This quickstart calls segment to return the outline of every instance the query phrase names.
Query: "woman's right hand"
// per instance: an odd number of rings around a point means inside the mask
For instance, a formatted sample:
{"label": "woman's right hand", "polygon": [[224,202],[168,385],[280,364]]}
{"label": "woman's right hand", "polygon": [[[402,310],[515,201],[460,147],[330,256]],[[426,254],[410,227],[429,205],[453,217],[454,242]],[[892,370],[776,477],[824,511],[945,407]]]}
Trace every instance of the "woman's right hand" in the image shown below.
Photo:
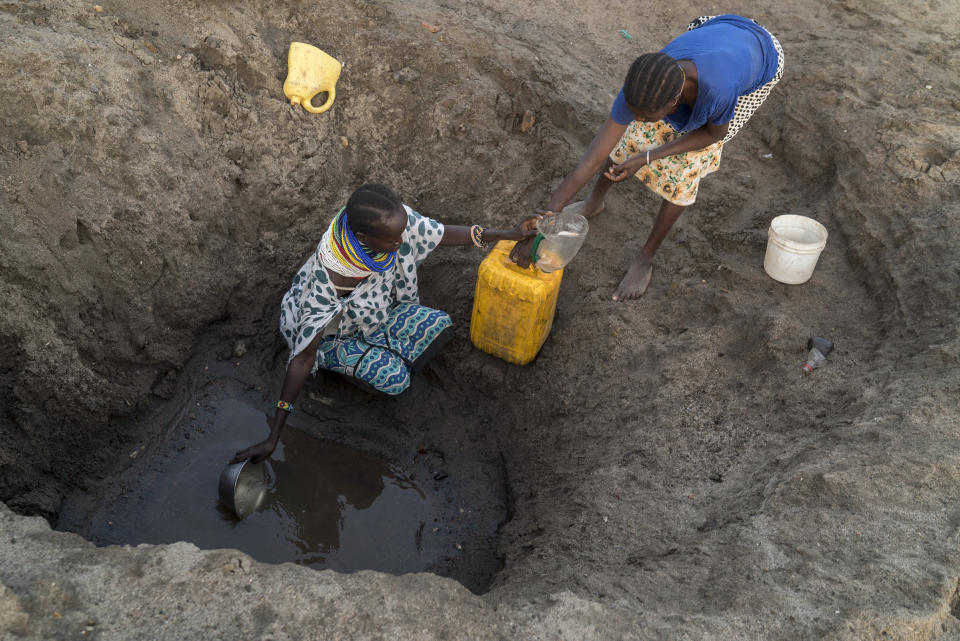
{"label": "woman's right hand", "polygon": [[532,236],[522,240],[518,241],[511,250],[510,255],[510,260],[522,268],[527,268],[531,262],[531,248],[536,236]]}
{"label": "woman's right hand", "polygon": [[238,463],[245,460],[250,459],[252,463],[259,463],[269,458],[277,446],[270,438],[235,453],[234,457],[230,460],[230,464]]}
{"label": "woman's right hand", "polygon": [[[529,267],[531,260],[531,248],[537,234],[530,234],[529,236],[517,242],[512,249],[509,256],[512,262],[523,268]],[[536,223],[545,216],[552,216],[554,212],[547,210],[537,209],[535,213],[523,221],[520,228],[526,231],[532,231],[536,230]]]}

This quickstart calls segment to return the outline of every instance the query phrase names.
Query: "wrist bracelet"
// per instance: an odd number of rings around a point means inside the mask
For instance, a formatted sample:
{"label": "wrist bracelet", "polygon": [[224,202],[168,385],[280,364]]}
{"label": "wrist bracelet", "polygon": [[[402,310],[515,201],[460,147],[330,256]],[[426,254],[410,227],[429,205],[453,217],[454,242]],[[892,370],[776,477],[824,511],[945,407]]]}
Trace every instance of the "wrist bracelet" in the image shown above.
{"label": "wrist bracelet", "polygon": [[294,406],[292,403],[287,402],[283,400],[277,400],[276,407],[281,410],[285,411],[288,413],[292,413]]}
{"label": "wrist bracelet", "polygon": [[479,248],[484,248],[486,245],[484,236],[486,230],[479,225],[473,225],[470,229],[470,233],[471,239],[474,245]]}

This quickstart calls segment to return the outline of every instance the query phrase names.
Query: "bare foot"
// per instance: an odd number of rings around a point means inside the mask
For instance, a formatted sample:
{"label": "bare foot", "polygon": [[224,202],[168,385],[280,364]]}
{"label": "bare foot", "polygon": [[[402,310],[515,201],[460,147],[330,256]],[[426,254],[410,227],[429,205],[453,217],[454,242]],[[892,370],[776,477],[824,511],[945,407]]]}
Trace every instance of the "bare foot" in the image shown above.
{"label": "bare foot", "polygon": [[614,301],[620,301],[638,298],[644,294],[650,282],[652,275],[652,263],[638,258],[631,266],[612,296]]}
{"label": "bare foot", "polygon": [[588,201],[579,201],[566,206],[562,211],[567,213],[578,214],[582,215],[588,219],[592,218],[601,213],[605,208],[605,204],[602,200],[598,205],[589,206],[591,201],[587,200]]}

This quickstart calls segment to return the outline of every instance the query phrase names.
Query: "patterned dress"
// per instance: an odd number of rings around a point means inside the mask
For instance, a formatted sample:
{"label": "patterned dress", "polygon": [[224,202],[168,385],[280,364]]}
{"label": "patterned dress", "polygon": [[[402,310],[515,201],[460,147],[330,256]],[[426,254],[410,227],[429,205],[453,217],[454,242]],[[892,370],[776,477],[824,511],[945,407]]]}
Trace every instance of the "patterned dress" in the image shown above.
{"label": "patterned dress", "polygon": [[[689,206],[695,202],[701,179],[719,169],[723,141],[718,141],[703,149],[678,154],[651,161],[649,165],[642,166],[635,175],[644,185],[669,202],[683,206]],[[681,136],[667,121],[643,122],[634,120],[630,123],[626,131],[611,153],[610,158],[619,164],[640,153],[657,148]]]}
{"label": "patterned dress", "polygon": [[443,224],[421,215],[404,204],[408,220],[394,268],[367,276],[347,297],[339,297],[327,270],[321,265],[318,248],[299,270],[281,304],[280,330],[290,349],[290,359],[301,353],[318,334],[322,335],[312,373],[320,368],[344,374],[365,388],[392,396],[400,394],[409,387],[411,373],[417,371],[449,336],[450,318],[446,313],[419,305],[417,267],[440,242],[444,233]]}

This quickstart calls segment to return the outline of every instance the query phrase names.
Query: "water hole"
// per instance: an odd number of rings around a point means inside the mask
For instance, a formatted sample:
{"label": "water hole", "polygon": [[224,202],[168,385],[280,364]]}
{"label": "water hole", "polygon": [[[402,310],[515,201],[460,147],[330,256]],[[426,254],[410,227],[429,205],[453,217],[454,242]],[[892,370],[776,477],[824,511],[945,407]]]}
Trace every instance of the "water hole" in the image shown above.
{"label": "water hole", "polygon": [[268,404],[234,376],[212,379],[182,405],[155,443],[127,454],[133,459],[126,470],[88,491],[68,496],[61,509],[58,528],[81,534],[99,546],[188,541],[204,549],[238,549],[263,562],[287,562],[348,573],[366,568],[396,574],[425,571],[455,578],[475,592],[483,592],[501,566],[496,554],[497,533],[505,517],[502,494],[487,487],[470,487],[474,476],[434,472],[437,462],[410,443],[393,462],[378,453],[314,437],[319,421],[300,412],[293,416],[268,464],[268,495],[257,511],[241,521],[218,500],[217,481],[231,453],[262,439],[268,431]]}

